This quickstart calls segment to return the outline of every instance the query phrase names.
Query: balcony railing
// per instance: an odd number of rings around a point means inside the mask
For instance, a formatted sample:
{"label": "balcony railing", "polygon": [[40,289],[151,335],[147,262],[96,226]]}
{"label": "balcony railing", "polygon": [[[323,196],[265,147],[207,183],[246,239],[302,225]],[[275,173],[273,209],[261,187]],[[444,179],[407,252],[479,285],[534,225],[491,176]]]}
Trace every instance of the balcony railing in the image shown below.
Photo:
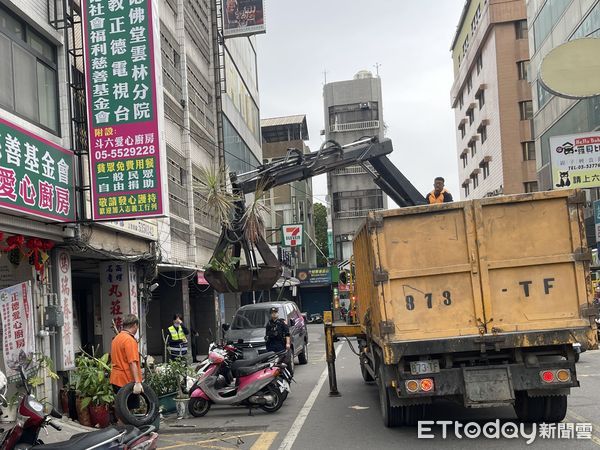
{"label": "balcony railing", "polygon": [[378,129],[380,126],[380,120],[369,120],[371,121],[366,121],[346,123],[337,123],[330,126],[330,132],[337,132],[358,131],[372,129]]}
{"label": "balcony railing", "polygon": [[352,175],[367,174],[367,171],[361,166],[351,166],[344,168],[340,169],[336,169],[333,173],[335,175]]}
{"label": "balcony railing", "polygon": [[369,209],[365,210],[356,210],[344,211],[336,212],[335,214],[335,218],[338,219],[345,219],[362,218],[367,217],[368,213],[372,211],[376,211],[379,209]]}

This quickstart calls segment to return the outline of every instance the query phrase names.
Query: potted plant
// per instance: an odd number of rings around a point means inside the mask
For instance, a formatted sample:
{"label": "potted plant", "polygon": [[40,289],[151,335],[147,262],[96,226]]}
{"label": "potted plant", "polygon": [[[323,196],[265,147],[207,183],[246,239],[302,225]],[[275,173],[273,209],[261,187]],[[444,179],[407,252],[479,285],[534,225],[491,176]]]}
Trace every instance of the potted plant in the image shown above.
{"label": "potted plant", "polygon": [[77,414],[83,414],[85,420],[87,410],[91,425],[103,428],[108,426],[110,422],[110,414],[109,407],[114,401],[114,393],[109,380],[110,368],[108,363],[109,355],[105,354],[99,358],[84,353],[76,359],[77,373],[77,381],[76,385],[81,399]]}
{"label": "potted plant", "polygon": [[155,392],[158,397],[161,411],[168,413],[172,412],[176,410],[176,405],[174,399],[177,394],[179,381],[179,377],[174,371],[170,362],[169,363],[156,365],[153,371],[146,377],[146,381]]}
{"label": "potted plant", "polygon": [[2,406],[2,414],[0,418],[0,423],[10,423],[16,421],[17,411],[18,406],[22,397],[22,396],[19,392],[15,392],[11,397],[7,399],[7,403],[6,407]]}

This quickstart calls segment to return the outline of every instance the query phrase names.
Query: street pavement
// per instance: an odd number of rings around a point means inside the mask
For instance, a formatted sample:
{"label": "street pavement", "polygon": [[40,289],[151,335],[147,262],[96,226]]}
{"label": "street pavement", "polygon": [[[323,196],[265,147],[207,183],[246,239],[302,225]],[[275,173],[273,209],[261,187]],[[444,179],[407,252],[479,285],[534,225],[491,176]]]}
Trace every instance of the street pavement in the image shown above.
{"label": "street pavement", "polygon": [[[209,449],[249,449],[253,450],[278,449],[348,449],[429,448],[460,449],[485,447],[491,449],[521,448],[568,449],[596,449],[600,447],[600,393],[598,389],[600,378],[600,351],[583,353],[578,368],[581,388],[573,390],[569,400],[568,415],[562,426],[567,430],[575,423],[591,423],[593,428],[591,439],[543,439],[538,436],[531,445],[527,445],[526,438],[500,439],[480,437],[476,439],[458,438],[450,429],[446,439],[442,439],[442,428],[438,426],[427,432],[435,435],[434,439],[419,439],[417,427],[389,429],[383,426],[380,415],[377,389],[374,384],[365,384],[362,379],[357,358],[346,343],[336,343],[339,354],[337,362],[338,387],[342,396],[329,397],[322,325],[311,325],[309,329],[309,364],[304,366],[297,365],[295,375],[297,383],[292,384],[292,391],[282,408],[272,415],[257,410],[250,417],[246,408],[213,407],[204,418],[168,419],[161,426],[159,448],[188,450]],[[431,406],[425,420],[447,420],[478,423],[482,425],[500,418],[502,424],[516,419],[512,408],[466,409],[456,404],[447,403]],[[531,433],[531,427],[526,427],[525,432]]]}

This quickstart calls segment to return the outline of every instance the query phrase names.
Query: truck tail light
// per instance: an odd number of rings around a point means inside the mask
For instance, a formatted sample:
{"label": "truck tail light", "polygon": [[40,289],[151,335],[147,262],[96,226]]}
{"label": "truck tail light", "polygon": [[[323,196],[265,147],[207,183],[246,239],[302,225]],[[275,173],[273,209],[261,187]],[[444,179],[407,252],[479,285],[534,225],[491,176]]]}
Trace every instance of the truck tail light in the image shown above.
{"label": "truck tail light", "polygon": [[553,371],[545,371],[541,372],[541,377],[543,381],[547,383],[551,383],[554,382],[554,376],[555,376]]}
{"label": "truck tail light", "polygon": [[557,370],[547,370],[540,372],[540,377],[544,383],[563,383],[571,381],[571,374],[569,369],[559,369]]}
{"label": "truck tail light", "polygon": [[427,378],[423,379],[417,379],[409,380],[405,381],[405,386],[408,393],[430,392],[434,390],[434,382],[432,378]]}
{"label": "truck tail light", "polygon": [[434,387],[433,379],[427,378],[421,380],[420,387],[422,391],[427,392],[432,391]]}

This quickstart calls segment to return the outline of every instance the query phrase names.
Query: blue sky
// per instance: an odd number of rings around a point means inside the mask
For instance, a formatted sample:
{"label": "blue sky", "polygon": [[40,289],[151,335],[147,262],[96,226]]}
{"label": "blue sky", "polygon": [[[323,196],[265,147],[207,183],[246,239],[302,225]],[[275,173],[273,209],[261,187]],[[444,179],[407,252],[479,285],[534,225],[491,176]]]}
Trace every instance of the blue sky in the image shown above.
{"label": "blue sky", "polygon": [[[378,62],[383,89],[384,120],[388,127],[387,136],[395,143],[391,159],[422,193],[430,191],[434,176],[446,177],[448,189],[458,198],[458,175],[453,112],[450,105],[450,91],[453,80],[450,45],[464,3],[460,0],[369,0],[305,0],[301,2],[289,0],[266,0],[267,35],[257,36],[261,118],[298,114],[307,114],[311,150],[317,150],[322,141],[319,131],[324,128],[322,90],[326,70],[328,82],[351,79],[358,70],[367,69],[375,73]],[[327,189],[325,176],[314,178],[313,187],[317,201],[324,202]]]}

